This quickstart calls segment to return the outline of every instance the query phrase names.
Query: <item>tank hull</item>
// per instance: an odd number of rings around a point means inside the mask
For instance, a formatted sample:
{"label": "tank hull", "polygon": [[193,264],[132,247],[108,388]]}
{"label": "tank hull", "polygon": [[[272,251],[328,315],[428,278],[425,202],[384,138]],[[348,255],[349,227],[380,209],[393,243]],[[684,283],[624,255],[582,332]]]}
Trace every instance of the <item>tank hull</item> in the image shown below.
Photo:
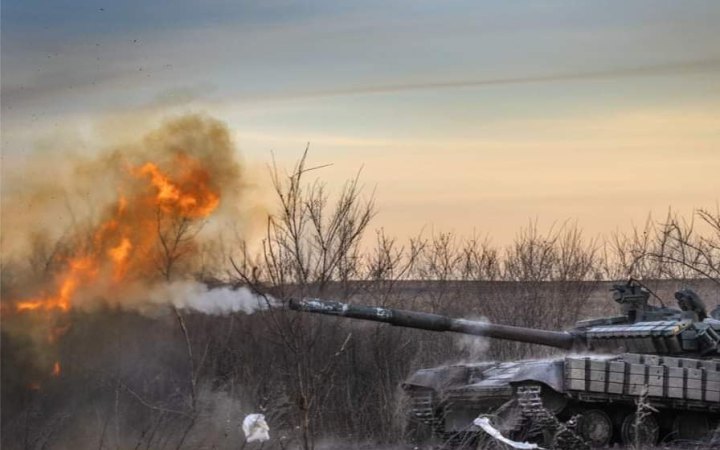
{"label": "tank hull", "polygon": [[[453,436],[465,435],[474,433],[473,420],[481,415],[494,415],[501,431],[517,438],[532,437],[532,422],[546,422],[534,428],[548,428],[548,421],[555,421],[558,428],[574,417],[575,435],[595,445],[636,440],[633,414],[641,407],[648,418],[648,435],[642,438],[650,441],[664,439],[703,439],[715,428],[720,417],[720,359],[679,358],[637,354],[615,355],[570,355],[553,359],[453,365],[421,370],[410,376],[403,386],[410,399],[410,421],[424,424],[438,439],[449,439]],[[530,387],[539,393],[537,400],[525,395]],[[535,440],[547,439],[542,434],[535,433]],[[541,408],[533,411],[533,402],[541,404]],[[697,423],[700,415],[707,422]]]}

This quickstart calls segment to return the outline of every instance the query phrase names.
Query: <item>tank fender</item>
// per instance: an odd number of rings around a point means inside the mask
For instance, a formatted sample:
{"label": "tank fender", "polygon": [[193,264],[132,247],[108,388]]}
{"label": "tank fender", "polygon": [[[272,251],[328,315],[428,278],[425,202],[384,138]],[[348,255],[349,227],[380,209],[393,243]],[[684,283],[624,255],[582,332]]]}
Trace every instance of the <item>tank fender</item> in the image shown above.
{"label": "tank fender", "polygon": [[406,390],[414,388],[426,388],[438,391],[455,384],[462,384],[467,383],[471,370],[478,370],[482,371],[497,364],[495,363],[484,363],[486,364],[463,365],[452,365],[418,370],[408,377],[401,386]]}
{"label": "tank fender", "polygon": [[512,384],[519,384],[525,382],[538,382],[543,383],[559,393],[564,393],[564,359],[559,360],[539,361],[529,364],[519,364],[517,370],[510,382]]}

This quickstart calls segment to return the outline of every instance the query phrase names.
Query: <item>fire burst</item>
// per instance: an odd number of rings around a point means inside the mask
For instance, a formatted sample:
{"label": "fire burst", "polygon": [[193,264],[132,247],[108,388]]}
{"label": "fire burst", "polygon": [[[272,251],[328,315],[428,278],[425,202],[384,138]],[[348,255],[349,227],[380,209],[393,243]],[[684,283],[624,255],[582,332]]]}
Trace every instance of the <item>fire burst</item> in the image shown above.
{"label": "fire burst", "polygon": [[156,163],[148,162],[129,171],[126,181],[128,185],[123,191],[133,192],[131,196],[121,195],[92,234],[92,239],[81,248],[76,249],[57,278],[54,293],[16,302],[15,307],[18,312],[37,311],[51,311],[68,312],[73,306],[73,301],[81,289],[101,283],[109,284],[111,288],[125,282],[135,274],[146,275],[153,266],[152,254],[155,248],[161,218],[196,220],[206,217],[216,209],[220,201],[220,191],[212,184],[210,173],[199,161],[183,154],[177,154],[174,161],[165,172]]}
{"label": "fire burst", "polygon": [[32,299],[18,302],[16,306],[18,311],[47,310],[54,310],[67,311],[70,309],[71,299],[80,284],[93,278],[97,273],[97,267],[92,259],[86,256],[73,258],[69,261],[66,273],[61,279],[57,294],[48,297],[37,299]]}

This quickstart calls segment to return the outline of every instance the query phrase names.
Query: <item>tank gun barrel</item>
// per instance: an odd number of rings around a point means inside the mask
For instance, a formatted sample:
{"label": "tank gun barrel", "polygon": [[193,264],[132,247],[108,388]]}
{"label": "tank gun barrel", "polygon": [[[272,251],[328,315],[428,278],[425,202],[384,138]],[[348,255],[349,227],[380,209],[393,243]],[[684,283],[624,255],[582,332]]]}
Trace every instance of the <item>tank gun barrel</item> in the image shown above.
{"label": "tank gun barrel", "polygon": [[494,324],[463,319],[458,319],[436,314],[396,309],[345,304],[341,302],[315,299],[290,300],[289,308],[298,311],[338,316],[386,323],[397,326],[443,332],[452,332],[542,345],[565,349],[570,349],[579,345],[579,340],[572,333]]}

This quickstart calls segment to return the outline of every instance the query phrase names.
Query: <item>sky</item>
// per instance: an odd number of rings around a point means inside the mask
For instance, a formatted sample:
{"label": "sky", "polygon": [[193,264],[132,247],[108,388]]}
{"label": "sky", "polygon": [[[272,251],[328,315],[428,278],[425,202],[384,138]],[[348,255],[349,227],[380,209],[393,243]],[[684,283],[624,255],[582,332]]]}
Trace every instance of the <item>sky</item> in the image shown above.
{"label": "sky", "polygon": [[372,225],[400,238],[442,231],[488,236],[500,245],[511,241],[519,228],[536,219],[543,227],[572,220],[592,235],[627,229],[643,222],[649,213],[661,218],[670,207],[686,214],[699,207],[716,208],[720,188],[720,4],[715,1],[583,1],[302,1],[174,1],[4,0],[1,12],[1,93],[3,196],[12,195],[16,181],[34,160],[57,158],[65,152],[90,155],[119,140],[136,137],[165,119],[187,113],[204,113],[226,122],[243,159],[261,168],[274,158],[289,167],[309,142],[312,165],[333,164],[314,173],[335,190],[359,171],[367,194],[375,193],[378,214]]}

